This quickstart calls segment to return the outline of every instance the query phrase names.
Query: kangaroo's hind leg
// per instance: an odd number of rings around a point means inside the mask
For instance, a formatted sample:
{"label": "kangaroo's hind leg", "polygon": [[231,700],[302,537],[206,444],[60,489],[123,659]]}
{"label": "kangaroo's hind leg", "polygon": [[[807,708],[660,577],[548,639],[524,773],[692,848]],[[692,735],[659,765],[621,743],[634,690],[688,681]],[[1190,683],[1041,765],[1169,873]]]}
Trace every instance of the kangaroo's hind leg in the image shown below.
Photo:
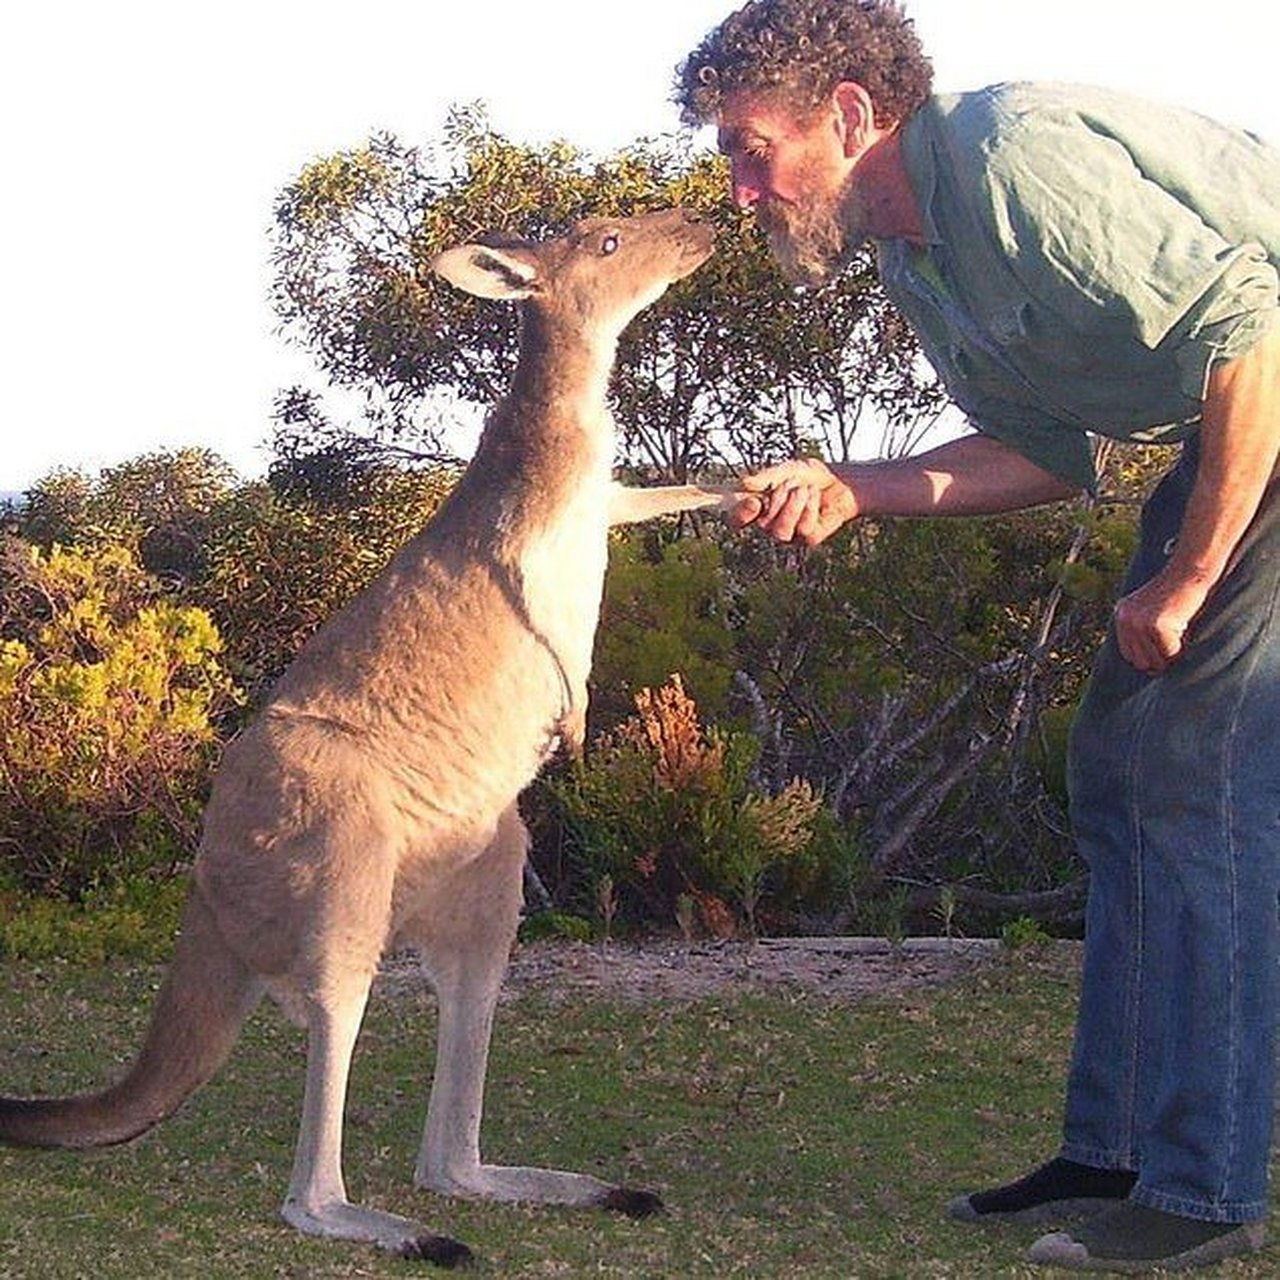
{"label": "kangaroo's hind leg", "polygon": [[342,1170],[342,1126],[351,1057],[365,1008],[369,985],[361,990],[348,989],[342,993],[331,992],[307,1000],[308,1056],[303,1112],[292,1177],[282,1215],[288,1223],[307,1234],[368,1242],[405,1257],[419,1258],[450,1266],[470,1260],[468,1247],[450,1238],[428,1234],[419,1224],[399,1216],[354,1205],[348,1200]]}
{"label": "kangaroo's hind leg", "polygon": [[441,897],[446,907],[422,917],[417,942],[438,997],[439,1021],[436,1067],[425,1134],[415,1173],[416,1186],[448,1194],[527,1202],[602,1206],[642,1217],[661,1208],[661,1201],[653,1193],[621,1189],[587,1175],[548,1169],[484,1164],[480,1157],[480,1132],[488,1051],[499,991],[518,924],[528,834],[514,805],[502,818],[490,847],[455,877]]}
{"label": "kangaroo's hind leg", "polygon": [[282,842],[275,854],[289,866],[311,869],[309,892],[294,893],[287,914],[294,943],[290,967],[271,981],[272,990],[292,1015],[301,1017],[308,1031],[308,1052],[302,1113],[293,1169],[281,1216],[296,1228],[310,1235],[368,1242],[394,1253],[450,1265],[469,1259],[470,1251],[456,1241],[431,1235],[413,1221],[349,1202],[342,1169],[343,1123],[351,1060],[389,927],[395,864],[383,851],[389,842],[381,824],[369,815],[380,809],[367,792],[353,786],[344,793],[343,801],[289,843]]}

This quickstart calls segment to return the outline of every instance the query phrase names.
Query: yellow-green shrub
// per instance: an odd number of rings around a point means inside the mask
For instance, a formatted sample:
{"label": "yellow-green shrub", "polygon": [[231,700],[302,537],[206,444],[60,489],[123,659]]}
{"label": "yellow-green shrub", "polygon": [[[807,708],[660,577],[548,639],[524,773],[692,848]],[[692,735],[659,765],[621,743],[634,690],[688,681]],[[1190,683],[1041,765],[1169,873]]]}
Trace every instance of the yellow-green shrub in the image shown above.
{"label": "yellow-green shrub", "polygon": [[0,860],[7,880],[57,894],[75,897],[91,886],[178,865],[194,845],[199,811],[215,743],[215,720],[233,704],[237,694],[219,664],[220,637],[205,611],[168,602],[128,548],[39,549],[13,538],[5,543],[0,565]]}

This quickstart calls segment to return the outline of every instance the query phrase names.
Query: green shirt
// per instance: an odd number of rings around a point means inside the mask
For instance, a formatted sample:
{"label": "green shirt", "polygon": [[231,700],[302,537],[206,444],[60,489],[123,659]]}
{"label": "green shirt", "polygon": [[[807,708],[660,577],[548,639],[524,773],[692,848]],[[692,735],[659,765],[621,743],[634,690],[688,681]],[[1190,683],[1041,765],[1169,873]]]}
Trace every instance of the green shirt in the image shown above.
{"label": "green shirt", "polygon": [[887,294],[912,324],[950,394],[975,425],[1063,479],[1088,488],[1095,482],[1090,432],[1127,440],[1172,442],[1195,431],[1212,361],[1244,354],[1269,328],[1278,310],[1280,251],[1280,152],[1252,136],[1193,114],[1100,90],[1045,84],[1009,84],[973,93],[932,98],[902,129],[903,158],[923,215],[925,246],[896,238],[879,242],[879,267]]}

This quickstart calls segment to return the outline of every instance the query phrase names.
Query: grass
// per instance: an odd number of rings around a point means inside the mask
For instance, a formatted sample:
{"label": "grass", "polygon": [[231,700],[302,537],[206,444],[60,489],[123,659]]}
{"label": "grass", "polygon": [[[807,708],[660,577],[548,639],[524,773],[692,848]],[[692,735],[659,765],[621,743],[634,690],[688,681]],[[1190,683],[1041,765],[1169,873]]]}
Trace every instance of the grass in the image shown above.
{"label": "grass", "polygon": [[[408,1215],[471,1244],[481,1259],[475,1274],[496,1277],[636,1277],[977,1278],[1052,1276],[1019,1260],[1035,1229],[994,1231],[951,1223],[942,1208],[954,1193],[1001,1178],[1046,1155],[1054,1142],[1075,992],[1073,967],[1052,947],[1005,954],[978,973],[937,989],[841,1006],[810,995],[634,1006],[587,1001],[566,1004],[525,997],[501,1009],[491,1065],[485,1133],[488,1158],[577,1168],[662,1192],[668,1213],[643,1223],[585,1212],[453,1202],[413,1192],[410,1181],[430,1072],[432,1002],[404,995],[374,999],[357,1055],[348,1116],[347,1177],[353,1198]],[[400,1277],[433,1271],[359,1246],[302,1239],[276,1217],[290,1167],[304,1063],[302,1035],[267,1007],[255,1016],[228,1067],[176,1117],[131,1147],[85,1154],[0,1151],[0,1276],[34,1280],[161,1277],[248,1278]],[[0,1081],[6,1091],[66,1091],[113,1074],[133,1051],[160,973],[157,968],[120,964],[98,969],[8,961],[0,964]],[[1219,1270],[1226,1277],[1273,1277],[1280,1272],[1280,1247]]]}

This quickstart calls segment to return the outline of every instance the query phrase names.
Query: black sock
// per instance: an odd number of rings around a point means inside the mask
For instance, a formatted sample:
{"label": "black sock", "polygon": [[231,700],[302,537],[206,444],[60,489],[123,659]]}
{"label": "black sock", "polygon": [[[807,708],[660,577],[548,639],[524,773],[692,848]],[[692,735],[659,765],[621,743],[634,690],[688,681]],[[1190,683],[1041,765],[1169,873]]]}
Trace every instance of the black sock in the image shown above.
{"label": "black sock", "polygon": [[1016,1182],[988,1191],[975,1193],[969,1197],[970,1206],[979,1214],[997,1214],[1018,1213],[1057,1201],[1104,1199],[1124,1200],[1138,1178],[1132,1171],[1100,1169],[1057,1157]]}

